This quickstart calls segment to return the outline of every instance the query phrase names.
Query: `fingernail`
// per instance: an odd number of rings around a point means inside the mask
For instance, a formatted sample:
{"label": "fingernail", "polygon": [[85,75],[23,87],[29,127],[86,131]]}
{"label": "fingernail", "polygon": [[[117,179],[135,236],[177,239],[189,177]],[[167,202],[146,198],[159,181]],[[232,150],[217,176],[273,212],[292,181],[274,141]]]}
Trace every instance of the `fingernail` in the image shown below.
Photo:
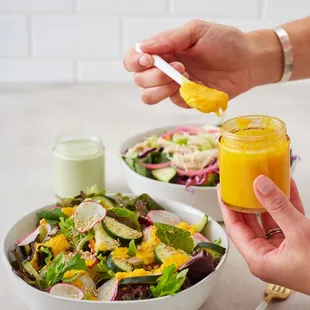
{"label": "fingernail", "polygon": [[147,55],[143,55],[139,58],[139,62],[141,66],[148,67],[152,65],[150,58],[151,57],[145,56]]}
{"label": "fingernail", "polygon": [[146,41],[141,43],[140,46],[141,47],[150,47],[156,45],[157,43],[157,42],[153,40],[151,41]]}
{"label": "fingernail", "polygon": [[264,176],[261,176],[256,179],[255,184],[256,189],[264,196],[266,196],[270,194],[274,189],[275,188],[274,184],[268,177]]}

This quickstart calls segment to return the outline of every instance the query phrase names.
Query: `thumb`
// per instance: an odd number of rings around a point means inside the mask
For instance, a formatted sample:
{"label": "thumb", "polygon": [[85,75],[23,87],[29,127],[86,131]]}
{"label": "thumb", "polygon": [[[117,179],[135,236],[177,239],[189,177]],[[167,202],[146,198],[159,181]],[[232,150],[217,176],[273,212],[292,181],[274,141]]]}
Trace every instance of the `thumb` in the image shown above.
{"label": "thumb", "polygon": [[263,207],[269,212],[272,217],[282,230],[285,233],[290,233],[296,231],[296,223],[303,220],[304,216],[293,206],[289,200],[281,190],[274,184],[272,180],[265,176],[261,175],[255,179],[253,186],[257,198]]}
{"label": "thumb", "polygon": [[193,20],[188,23],[178,28],[173,29],[159,34],[147,40],[143,41],[140,45],[141,50],[145,53],[158,55],[171,53],[175,52],[179,52],[188,48],[196,43],[200,39],[204,32],[203,29],[208,27],[209,23],[197,20]]}

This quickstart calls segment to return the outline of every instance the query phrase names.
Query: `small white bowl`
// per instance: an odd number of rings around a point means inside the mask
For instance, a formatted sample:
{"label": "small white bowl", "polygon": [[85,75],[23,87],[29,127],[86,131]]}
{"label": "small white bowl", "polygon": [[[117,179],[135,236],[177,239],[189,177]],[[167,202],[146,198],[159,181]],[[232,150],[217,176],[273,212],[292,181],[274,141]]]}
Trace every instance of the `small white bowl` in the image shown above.
{"label": "small white bowl", "polygon": [[[134,194],[139,195],[146,192],[151,196],[164,198],[182,202],[200,210],[219,222],[223,221],[223,220],[217,199],[217,192],[215,187],[196,186],[192,186],[186,190],[184,185],[161,182],[153,179],[141,176],[130,168],[121,157],[121,163],[124,176],[130,189]],[[128,149],[132,147],[137,143],[143,141],[144,138],[153,134],[161,134],[168,130],[171,130],[179,126],[175,126],[165,127],[153,129],[128,138],[121,144],[120,153],[121,155]],[[202,126],[207,124],[194,124],[197,126]]]}
{"label": "small white bowl", "polygon": [[[146,300],[132,301],[121,301],[105,302],[91,301],[68,299],[48,294],[37,289],[29,285],[16,275],[12,270],[10,263],[10,250],[14,248],[14,243],[22,236],[26,235],[34,229],[36,224],[36,210],[23,217],[13,225],[6,234],[1,248],[1,252],[5,267],[10,281],[16,290],[16,294],[20,297],[29,309],[34,310],[66,310],[70,309],[79,310],[154,310],[162,309],[177,310],[198,310],[209,296],[212,294],[214,288],[218,286],[223,268],[229,249],[229,241],[227,236],[222,227],[213,219],[209,217],[209,222],[203,233],[210,241],[220,237],[222,240],[222,244],[227,250],[220,263],[212,273],[195,285],[173,296],[159,298]],[[181,219],[191,224],[197,223],[204,214],[198,210],[179,202],[156,198],[154,199],[167,210],[179,215]]]}
{"label": "small white bowl", "polygon": [[[219,222],[223,222],[222,215],[218,204],[216,187],[196,186],[191,186],[187,191],[183,185],[161,182],[153,179],[141,176],[129,167],[121,157],[121,164],[124,176],[130,189],[134,194],[139,195],[145,192],[154,197],[161,197],[182,202],[200,210]],[[144,138],[155,134],[159,135],[168,130],[171,130],[179,126],[175,125],[176,126],[165,127],[149,130],[126,139],[121,145],[120,150],[120,154],[123,154],[127,149],[131,148],[136,144],[144,140]],[[291,167],[291,175],[296,168],[296,160]],[[199,127],[207,124],[194,124]]]}

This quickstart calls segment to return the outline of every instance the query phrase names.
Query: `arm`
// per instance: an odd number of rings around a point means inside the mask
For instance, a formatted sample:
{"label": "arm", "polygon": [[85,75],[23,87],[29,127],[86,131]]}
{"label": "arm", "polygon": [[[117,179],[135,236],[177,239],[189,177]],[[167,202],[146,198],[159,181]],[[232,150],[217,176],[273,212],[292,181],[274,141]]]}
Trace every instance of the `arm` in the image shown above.
{"label": "arm", "polygon": [[[281,78],[283,71],[283,56],[281,44],[273,30],[270,29],[266,30],[255,31],[245,34],[251,44],[253,50],[252,69],[256,86],[278,82]],[[310,17],[309,17],[292,22],[281,26],[287,31],[293,48],[294,62],[293,71],[291,80],[297,80],[310,78]]]}

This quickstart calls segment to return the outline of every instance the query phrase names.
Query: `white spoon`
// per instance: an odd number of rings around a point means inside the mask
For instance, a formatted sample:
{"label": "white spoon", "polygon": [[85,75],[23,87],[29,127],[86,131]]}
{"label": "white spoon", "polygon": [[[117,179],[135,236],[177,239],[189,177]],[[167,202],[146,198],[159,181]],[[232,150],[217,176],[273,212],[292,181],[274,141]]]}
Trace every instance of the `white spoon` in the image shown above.
{"label": "white spoon", "polygon": [[[187,82],[191,82],[187,79],[181,74],[171,66],[164,60],[160,57],[156,55],[151,55],[153,58],[154,62],[154,66],[161,70],[163,72],[171,78],[176,82],[181,85]],[[143,53],[141,49],[140,48],[140,43],[136,43],[135,46],[135,51],[138,53]]]}

